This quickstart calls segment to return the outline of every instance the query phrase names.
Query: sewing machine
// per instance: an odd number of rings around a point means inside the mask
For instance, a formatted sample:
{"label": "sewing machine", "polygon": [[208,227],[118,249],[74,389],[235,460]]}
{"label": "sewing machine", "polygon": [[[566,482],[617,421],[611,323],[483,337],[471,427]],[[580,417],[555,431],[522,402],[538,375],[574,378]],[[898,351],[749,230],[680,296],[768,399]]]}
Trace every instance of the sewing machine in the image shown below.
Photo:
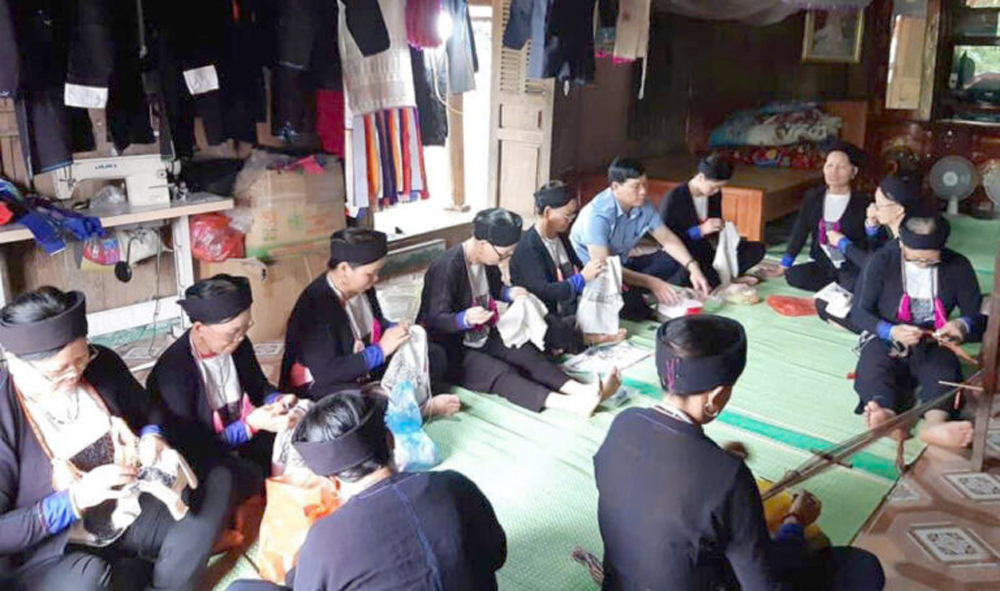
{"label": "sewing machine", "polygon": [[124,179],[128,203],[133,207],[156,206],[168,206],[170,201],[167,174],[168,163],[164,162],[158,153],[148,155],[124,156],[76,160],[70,165],[56,170],[53,175],[56,195],[60,200],[70,199],[77,184],[81,181],[93,179]]}

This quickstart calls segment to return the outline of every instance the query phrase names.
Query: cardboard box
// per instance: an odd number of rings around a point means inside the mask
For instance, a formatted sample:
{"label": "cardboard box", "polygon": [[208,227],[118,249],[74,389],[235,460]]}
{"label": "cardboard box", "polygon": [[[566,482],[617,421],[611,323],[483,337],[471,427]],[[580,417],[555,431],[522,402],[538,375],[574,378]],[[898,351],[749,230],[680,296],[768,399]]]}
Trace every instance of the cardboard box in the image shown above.
{"label": "cardboard box", "polygon": [[327,245],[330,234],[345,227],[344,201],[345,191],[341,162],[331,159],[323,174],[307,174],[300,172],[282,172],[271,170],[263,170],[253,176],[252,180],[238,188],[235,196],[239,206],[249,207],[254,223],[246,237],[246,256],[267,259],[309,250]]}
{"label": "cardboard box", "polygon": [[253,304],[251,308],[254,323],[248,334],[253,343],[283,341],[288,319],[298,297],[308,284],[325,271],[329,255],[328,247],[301,252],[297,254],[277,256],[267,263],[255,258],[231,259],[221,263],[198,262],[198,278],[203,279],[222,273],[249,278],[253,295]]}

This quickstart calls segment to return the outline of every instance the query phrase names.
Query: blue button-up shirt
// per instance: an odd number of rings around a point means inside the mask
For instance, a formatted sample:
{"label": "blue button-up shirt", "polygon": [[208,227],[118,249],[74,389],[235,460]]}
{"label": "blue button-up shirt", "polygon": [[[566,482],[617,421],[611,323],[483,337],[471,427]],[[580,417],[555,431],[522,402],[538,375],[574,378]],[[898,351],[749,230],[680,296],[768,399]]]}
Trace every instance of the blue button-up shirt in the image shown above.
{"label": "blue button-up shirt", "polygon": [[609,187],[600,193],[582,209],[570,233],[570,241],[578,257],[586,264],[590,258],[587,246],[599,246],[608,248],[611,256],[620,256],[624,264],[628,259],[628,254],[645,235],[663,225],[662,219],[654,206],[648,201],[642,206],[625,213],[615,198]]}

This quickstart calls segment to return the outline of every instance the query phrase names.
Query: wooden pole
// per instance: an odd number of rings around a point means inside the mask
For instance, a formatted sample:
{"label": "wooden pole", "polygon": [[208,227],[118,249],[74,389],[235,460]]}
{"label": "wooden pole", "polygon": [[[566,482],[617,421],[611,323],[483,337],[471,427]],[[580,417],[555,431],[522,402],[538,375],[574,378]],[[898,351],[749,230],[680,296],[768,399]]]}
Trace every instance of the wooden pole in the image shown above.
{"label": "wooden pole", "polygon": [[979,395],[975,423],[970,469],[975,472],[984,471],[989,424],[998,383],[998,366],[1000,351],[1000,251],[998,251],[995,261],[993,289],[990,296],[989,317],[988,325],[983,338],[982,352],[983,392]]}
{"label": "wooden pole", "polygon": [[458,211],[465,211],[469,209],[465,202],[465,172],[463,111],[464,101],[462,92],[448,95],[447,119],[448,123],[448,143],[450,158],[453,200],[451,209]]}

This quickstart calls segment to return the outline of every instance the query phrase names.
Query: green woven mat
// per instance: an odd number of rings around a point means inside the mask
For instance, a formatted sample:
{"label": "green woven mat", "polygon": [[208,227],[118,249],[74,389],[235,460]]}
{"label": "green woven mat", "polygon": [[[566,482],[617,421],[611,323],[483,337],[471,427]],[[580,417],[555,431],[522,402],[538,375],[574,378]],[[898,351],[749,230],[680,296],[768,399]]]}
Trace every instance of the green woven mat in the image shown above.
{"label": "green woven mat", "polygon": [[[603,409],[586,422],[556,410],[537,414],[520,409],[500,398],[459,390],[465,408],[453,418],[435,421],[426,428],[437,444],[443,460],[438,468],[456,470],[473,479],[491,501],[508,536],[509,552],[507,564],[499,573],[500,588],[516,590],[597,588],[590,581],[585,569],[571,560],[570,553],[577,544],[600,555],[603,551],[597,521],[597,493],[594,481],[592,460],[618,410]],[[820,525],[835,544],[849,543],[892,486],[893,481],[858,471],[837,468],[810,481],[808,486],[823,502],[824,510]],[[806,460],[808,453],[718,421],[707,428],[708,435],[720,442],[734,440],[743,441],[751,454],[748,463],[756,475],[774,480],[781,477],[787,469]],[[650,405],[653,400],[637,395],[628,405]]]}

